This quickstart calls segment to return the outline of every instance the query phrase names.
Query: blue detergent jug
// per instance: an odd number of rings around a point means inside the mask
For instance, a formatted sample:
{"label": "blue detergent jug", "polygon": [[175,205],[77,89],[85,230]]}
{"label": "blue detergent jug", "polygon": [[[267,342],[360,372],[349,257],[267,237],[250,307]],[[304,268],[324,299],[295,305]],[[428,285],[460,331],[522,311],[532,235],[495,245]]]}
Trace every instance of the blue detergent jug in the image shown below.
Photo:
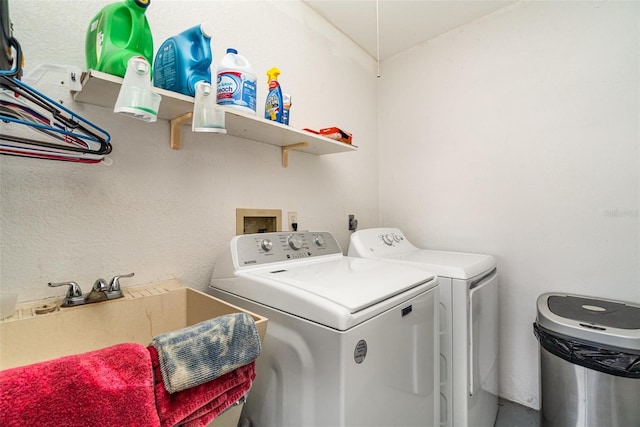
{"label": "blue detergent jug", "polygon": [[204,81],[211,84],[211,64],[213,59],[210,42],[212,32],[210,27],[206,24],[200,24],[166,40],[160,47],[155,57],[153,73],[154,86],[190,96],[195,96],[197,82]]}

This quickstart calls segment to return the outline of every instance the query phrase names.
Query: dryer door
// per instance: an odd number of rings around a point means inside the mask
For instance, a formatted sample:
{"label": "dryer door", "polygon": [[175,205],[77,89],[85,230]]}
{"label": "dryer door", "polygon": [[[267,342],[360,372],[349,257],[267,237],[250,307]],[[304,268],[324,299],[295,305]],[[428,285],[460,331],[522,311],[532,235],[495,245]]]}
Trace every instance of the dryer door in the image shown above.
{"label": "dryer door", "polygon": [[497,361],[499,341],[498,277],[495,269],[486,276],[471,284],[469,292],[468,309],[468,346],[469,387],[468,392],[472,398],[481,389],[497,395]]}

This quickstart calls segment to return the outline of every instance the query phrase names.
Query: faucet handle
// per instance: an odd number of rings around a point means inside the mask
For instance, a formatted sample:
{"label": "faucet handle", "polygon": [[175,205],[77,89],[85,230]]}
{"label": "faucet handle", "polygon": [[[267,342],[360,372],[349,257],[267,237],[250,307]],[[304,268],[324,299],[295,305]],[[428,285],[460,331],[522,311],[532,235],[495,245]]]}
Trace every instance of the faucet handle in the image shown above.
{"label": "faucet handle", "polygon": [[129,278],[134,276],[134,271],[132,273],[114,276],[111,280],[109,286],[107,290],[107,294],[109,299],[118,298],[123,296],[119,280],[122,278]]}
{"label": "faucet handle", "polygon": [[55,283],[49,282],[47,286],[52,287],[68,286],[67,294],[63,302],[62,306],[66,307],[69,306],[78,305],[84,303],[84,300],[82,292],[79,286],[76,282],[63,282]]}

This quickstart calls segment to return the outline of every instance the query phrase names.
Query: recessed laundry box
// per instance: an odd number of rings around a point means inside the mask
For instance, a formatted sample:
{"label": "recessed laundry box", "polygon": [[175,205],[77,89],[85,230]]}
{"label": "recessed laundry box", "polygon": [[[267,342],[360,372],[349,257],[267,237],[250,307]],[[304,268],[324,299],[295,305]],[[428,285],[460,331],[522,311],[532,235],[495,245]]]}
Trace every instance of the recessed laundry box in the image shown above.
{"label": "recessed laundry box", "polygon": [[537,320],[534,324],[534,332],[540,343],[541,393],[542,401],[542,422],[545,427],[567,426],[578,427],[593,427],[600,426],[619,427],[638,426],[640,421],[640,305],[624,302],[558,293],[545,293],[537,299]]}

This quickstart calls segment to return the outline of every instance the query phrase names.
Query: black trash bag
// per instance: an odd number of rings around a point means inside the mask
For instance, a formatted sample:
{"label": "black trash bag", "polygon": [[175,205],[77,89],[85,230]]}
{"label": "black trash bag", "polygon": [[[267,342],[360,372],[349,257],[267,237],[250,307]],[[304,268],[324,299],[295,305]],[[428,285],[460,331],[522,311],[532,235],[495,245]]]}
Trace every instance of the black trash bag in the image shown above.
{"label": "black trash bag", "polygon": [[634,354],[611,348],[605,348],[595,343],[559,336],[541,327],[537,323],[533,323],[533,329],[534,333],[543,348],[555,355],[571,363],[601,372],[620,377],[640,379],[640,354]]}

